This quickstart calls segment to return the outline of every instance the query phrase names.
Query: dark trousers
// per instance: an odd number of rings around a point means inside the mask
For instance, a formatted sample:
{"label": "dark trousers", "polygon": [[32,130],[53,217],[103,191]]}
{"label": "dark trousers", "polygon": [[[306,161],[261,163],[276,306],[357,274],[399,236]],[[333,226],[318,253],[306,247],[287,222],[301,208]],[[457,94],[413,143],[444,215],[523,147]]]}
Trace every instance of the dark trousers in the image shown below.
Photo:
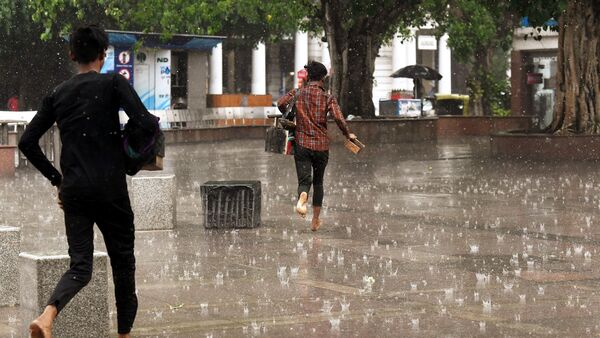
{"label": "dark trousers", "polygon": [[296,144],[294,156],[298,180],[298,196],[303,192],[309,193],[312,184],[314,188],[313,199],[312,205],[318,207],[322,206],[324,194],[323,181],[326,167],[328,163],[329,155],[329,151],[314,151]]}
{"label": "dark trousers", "polygon": [[63,276],[56,287],[48,303],[55,306],[60,312],[75,295],[91,280],[92,272],[94,243],[93,226],[95,222],[103,235],[112,268],[116,302],[118,326],[118,332],[122,334],[129,333],[132,327],[136,315],[138,303],[135,290],[134,223],[134,217],[128,196],[110,201],[71,198],[63,198],[66,232],[69,248],[70,268]]}

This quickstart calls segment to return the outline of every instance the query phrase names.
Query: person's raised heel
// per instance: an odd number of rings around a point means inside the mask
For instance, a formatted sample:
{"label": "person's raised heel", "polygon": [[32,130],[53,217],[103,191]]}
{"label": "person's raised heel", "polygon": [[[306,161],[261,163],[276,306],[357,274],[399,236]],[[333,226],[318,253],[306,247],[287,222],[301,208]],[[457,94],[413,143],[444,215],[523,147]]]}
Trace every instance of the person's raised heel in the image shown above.
{"label": "person's raised heel", "polygon": [[306,192],[302,192],[298,200],[296,207],[296,212],[303,218],[305,218],[307,214],[307,205],[308,195]]}

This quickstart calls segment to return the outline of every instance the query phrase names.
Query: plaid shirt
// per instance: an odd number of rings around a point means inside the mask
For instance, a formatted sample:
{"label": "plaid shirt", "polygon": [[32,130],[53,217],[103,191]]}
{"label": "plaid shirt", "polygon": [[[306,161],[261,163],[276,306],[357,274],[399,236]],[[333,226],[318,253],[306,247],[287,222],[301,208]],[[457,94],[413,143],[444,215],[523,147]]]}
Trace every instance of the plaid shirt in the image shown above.
{"label": "plaid shirt", "polygon": [[[344,135],[348,137],[350,132],[340,108],[336,100],[333,96],[328,95],[318,82],[309,82],[306,86],[300,89],[296,102],[296,142],[301,146],[316,151],[325,151],[329,150],[329,140],[327,130],[327,114],[331,115]],[[295,89],[279,99],[277,104],[280,111],[284,113],[293,100],[297,90]]]}

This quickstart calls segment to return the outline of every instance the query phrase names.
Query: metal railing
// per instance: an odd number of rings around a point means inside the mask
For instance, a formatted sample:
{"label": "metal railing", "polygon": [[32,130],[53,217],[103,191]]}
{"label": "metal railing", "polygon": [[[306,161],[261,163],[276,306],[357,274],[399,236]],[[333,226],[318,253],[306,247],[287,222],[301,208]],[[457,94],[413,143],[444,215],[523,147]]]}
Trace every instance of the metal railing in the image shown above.
{"label": "metal railing", "polygon": [[[0,145],[4,145],[17,146],[26,127],[29,122],[23,121],[14,121],[0,120]],[[44,134],[40,140],[40,146],[47,157],[57,168],[59,167],[60,151],[60,137],[58,129],[55,124],[48,132]],[[21,167],[28,166],[29,163],[24,155],[20,151],[16,151],[15,162],[16,167]]]}
{"label": "metal railing", "polygon": [[[170,130],[216,128],[234,126],[263,126],[267,124],[266,119],[268,114],[276,109],[275,107],[254,108],[256,111],[244,111],[242,107],[222,108],[219,112],[207,110],[190,110],[186,109],[176,110],[149,111],[159,117],[161,128],[165,130]],[[36,113],[35,111],[24,111],[16,112],[0,111],[0,145],[17,145],[28,124]],[[61,150],[60,143],[60,132],[55,124],[40,140],[40,146],[45,154],[55,167],[59,168],[60,154]],[[28,166],[29,162],[19,150],[17,153],[15,160],[17,167]],[[126,124],[127,118],[125,113],[121,111],[120,116],[122,125]]]}

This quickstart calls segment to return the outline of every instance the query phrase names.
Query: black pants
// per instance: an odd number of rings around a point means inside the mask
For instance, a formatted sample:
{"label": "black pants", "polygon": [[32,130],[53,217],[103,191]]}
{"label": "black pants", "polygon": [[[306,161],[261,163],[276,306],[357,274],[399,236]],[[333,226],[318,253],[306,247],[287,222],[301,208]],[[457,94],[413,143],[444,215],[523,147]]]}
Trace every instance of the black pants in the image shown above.
{"label": "black pants", "polygon": [[312,205],[318,207],[322,206],[324,194],[323,181],[326,167],[328,163],[329,155],[329,151],[315,151],[296,145],[294,154],[298,181],[298,196],[303,192],[309,193],[312,184],[314,188],[313,199]]}
{"label": "black pants", "polygon": [[138,306],[135,283],[134,231],[133,214],[128,196],[116,200],[108,201],[71,198],[63,198],[66,232],[69,248],[70,268],[63,276],[56,287],[48,303],[55,306],[60,312],[75,295],[91,280],[92,272],[94,243],[93,226],[95,222],[103,235],[112,268],[116,302],[118,326],[118,333],[122,334],[129,333],[133,325]]}

